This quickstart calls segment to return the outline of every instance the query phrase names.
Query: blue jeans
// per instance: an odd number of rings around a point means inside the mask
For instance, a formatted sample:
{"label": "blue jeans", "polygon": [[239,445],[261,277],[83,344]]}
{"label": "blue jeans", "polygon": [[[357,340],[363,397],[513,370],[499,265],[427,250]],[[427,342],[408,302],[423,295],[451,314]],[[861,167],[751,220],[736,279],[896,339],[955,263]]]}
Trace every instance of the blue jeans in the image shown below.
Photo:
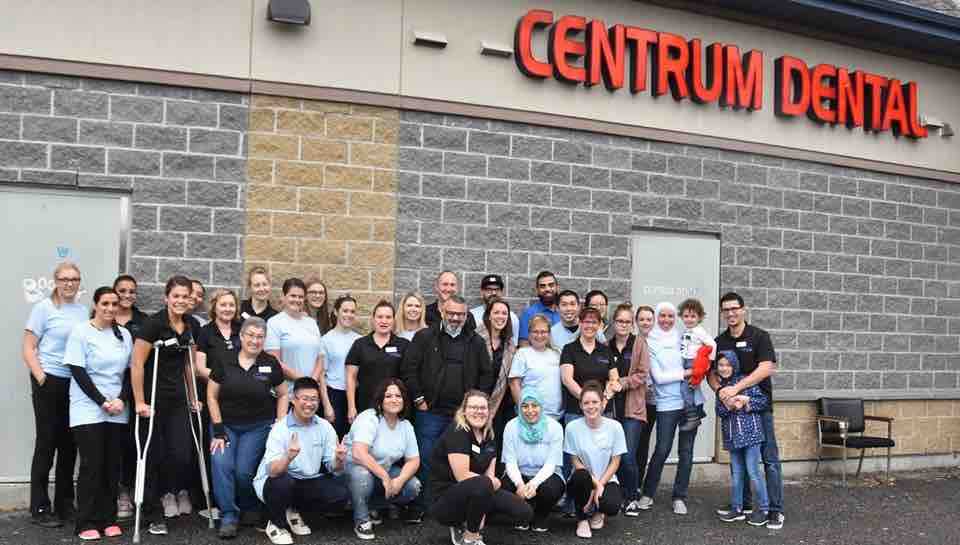
{"label": "blue jeans", "polygon": [[[692,412],[696,407],[694,395],[695,390],[690,386],[689,379],[684,379],[681,391],[684,404],[684,411]],[[683,369],[692,369],[694,359],[683,358]]]}
{"label": "blue jeans", "polygon": [[229,443],[223,451],[219,451],[211,456],[212,487],[224,523],[238,523],[240,511],[253,511],[259,509],[260,504],[252,484],[260,462],[264,454],[266,442],[272,422],[268,421],[242,425],[225,426]]}
{"label": "blue jeans", "polygon": [[[766,486],[769,497],[769,511],[783,513],[783,486],[782,471],[774,425],[774,419],[772,409],[762,413],[765,442],[762,446],[762,458],[766,479]],[[750,488],[745,483],[743,496],[745,505],[751,505],[751,497]]]}
{"label": "blue jeans", "polygon": [[646,423],[640,420],[631,418],[624,418],[621,423],[623,427],[626,441],[627,453],[621,457],[621,461],[617,475],[623,489],[625,501],[629,502],[638,499],[640,483],[640,469],[637,458],[637,454],[641,441],[641,437]]}
{"label": "blue jeans", "polygon": [[[734,511],[742,511],[744,491],[752,485],[758,501],[755,507],[762,511],[769,511],[769,500],[765,480],[761,476],[759,466],[761,459],[761,445],[758,444],[730,451],[731,489],[731,506]],[[744,478],[744,474],[749,475],[749,482]]]}
{"label": "blue jeans", "polygon": [[423,492],[416,499],[415,504],[424,512],[431,501],[429,483],[431,463],[430,458],[434,445],[452,421],[452,416],[434,413],[429,411],[416,410],[414,427],[420,455],[420,466],[417,476],[423,488]]}
{"label": "blue jeans", "polygon": [[[679,425],[685,420],[685,410],[679,409],[670,411],[658,411],[656,423],[657,441],[655,450],[648,467],[643,489],[643,495],[652,498],[656,493],[662,473],[663,467],[672,448],[673,441]],[[693,462],[693,452],[697,429],[689,431],[680,431],[678,445],[678,465],[672,495],[673,499],[686,499]]]}
{"label": "blue jeans", "polygon": [[[368,521],[370,507],[382,508],[390,504],[406,505],[414,501],[419,494],[421,489],[420,481],[414,476],[407,480],[399,494],[388,500],[385,497],[382,481],[374,475],[365,467],[359,464],[351,464],[348,470],[348,487],[351,494],[353,509],[353,517],[355,522]],[[402,469],[402,465],[394,465],[388,471],[391,478],[397,477]]]}

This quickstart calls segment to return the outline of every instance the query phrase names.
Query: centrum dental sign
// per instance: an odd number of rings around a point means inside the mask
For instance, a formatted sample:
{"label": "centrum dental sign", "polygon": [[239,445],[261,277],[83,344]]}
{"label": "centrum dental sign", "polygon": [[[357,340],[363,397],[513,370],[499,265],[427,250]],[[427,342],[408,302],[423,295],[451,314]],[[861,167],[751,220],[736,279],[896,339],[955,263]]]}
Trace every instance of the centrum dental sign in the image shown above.
{"label": "centrum dental sign", "polygon": [[[551,11],[535,9],[526,13],[517,23],[514,39],[514,57],[519,70],[530,78],[553,78],[562,82],[590,87],[602,83],[611,92],[627,87],[634,94],[649,90],[655,96],[669,94],[677,101],[689,99],[700,104],[716,103],[719,107],[762,111],[765,68],[763,51],[743,51],[735,44],[712,43],[706,46],[701,39],[620,24],[609,26],[602,20],[570,15],[555,18]],[[801,58],[785,55],[774,60],[774,113],[782,118],[805,116],[817,123],[842,124],[848,127],[916,138],[927,138],[928,132],[918,119],[918,83],[827,64],[809,65]],[[533,40],[538,37],[546,40],[547,59],[537,58],[533,52]]]}

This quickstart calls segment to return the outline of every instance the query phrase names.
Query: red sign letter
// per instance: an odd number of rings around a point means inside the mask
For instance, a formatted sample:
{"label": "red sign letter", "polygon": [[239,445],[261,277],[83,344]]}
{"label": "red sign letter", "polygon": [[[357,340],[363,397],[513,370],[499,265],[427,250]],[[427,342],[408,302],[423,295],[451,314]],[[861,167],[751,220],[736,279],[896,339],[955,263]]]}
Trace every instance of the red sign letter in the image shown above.
{"label": "red sign letter", "polygon": [[845,69],[839,69],[837,75],[837,122],[846,124],[848,128],[863,126],[864,118],[864,72],[856,71],[853,75],[853,81],[851,82],[849,72]]}
{"label": "red sign letter", "polygon": [[695,38],[689,42],[689,47],[691,59],[687,71],[687,80],[691,90],[691,99],[699,103],[706,103],[718,100],[721,94],[723,86],[723,61],[722,57],[723,53],[722,45],[717,43],[712,44],[707,47],[706,62],[703,61],[701,40]]}
{"label": "red sign letter", "polygon": [[609,34],[602,20],[593,20],[587,25],[586,34],[586,42],[588,46],[588,53],[586,57],[587,85],[591,86],[599,83],[601,76],[608,90],[613,91],[623,87],[625,68],[625,27],[619,24],[609,28]]}
{"label": "red sign letter", "polygon": [[837,69],[834,65],[818,64],[811,72],[811,95],[810,106],[808,110],[808,117],[816,122],[837,123],[837,111],[824,103],[824,99],[835,104],[837,98],[836,77]]}
{"label": "red sign letter", "polygon": [[666,93],[668,86],[675,100],[687,98],[689,94],[686,83],[685,74],[689,60],[689,54],[686,41],[680,36],[673,34],[660,32],[658,36],[658,44],[656,60],[657,70],[657,79],[654,91],[654,96],[660,96]]}
{"label": "red sign letter", "polygon": [[549,26],[553,21],[553,14],[545,10],[531,10],[518,22],[515,33],[514,48],[514,56],[516,64],[522,73],[530,77],[545,78],[550,77],[552,70],[550,64],[539,61],[534,56],[532,50],[532,34],[539,27]]}
{"label": "red sign letter", "polygon": [[[729,45],[724,47],[726,75],[724,93],[720,104],[724,106],[731,106],[735,109],[747,108],[751,110],[758,110],[762,108],[763,81],[763,63],[762,52],[752,50],[741,57],[737,46]],[[746,65],[746,75],[744,71],[744,65]]]}
{"label": "red sign letter", "polygon": [[916,138],[924,138],[928,137],[928,129],[920,123],[918,108],[918,85],[914,82],[909,82],[905,85],[907,96],[908,118],[910,126],[910,132],[909,136]]}
{"label": "red sign letter", "polygon": [[904,90],[900,81],[896,79],[890,79],[888,87],[888,95],[884,110],[883,120],[881,126],[882,130],[892,129],[895,135],[910,134],[907,109],[904,96]]}
{"label": "red sign letter", "polygon": [[586,26],[585,18],[577,16],[564,16],[557,21],[550,33],[548,48],[550,61],[553,66],[554,76],[559,80],[574,83],[586,81],[586,69],[572,66],[568,63],[568,56],[577,57],[583,57],[586,52],[585,43],[568,39],[567,34],[572,31],[585,30]]}
{"label": "red sign letter", "polygon": [[875,131],[883,130],[882,125],[882,113],[885,100],[885,93],[887,82],[887,78],[873,74],[866,73],[864,77],[865,85],[870,86],[871,92],[865,95],[865,103],[864,107],[867,118],[865,121],[865,127]]}
{"label": "red sign letter", "polygon": [[792,56],[783,56],[775,60],[775,113],[779,116],[799,116],[808,110],[810,98],[810,81],[808,69],[804,61]]}
{"label": "red sign letter", "polygon": [[646,77],[648,52],[650,45],[657,43],[657,36],[654,31],[628,26],[626,29],[626,39],[628,43],[633,42],[632,48],[631,79],[631,93],[637,93],[646,90]]}

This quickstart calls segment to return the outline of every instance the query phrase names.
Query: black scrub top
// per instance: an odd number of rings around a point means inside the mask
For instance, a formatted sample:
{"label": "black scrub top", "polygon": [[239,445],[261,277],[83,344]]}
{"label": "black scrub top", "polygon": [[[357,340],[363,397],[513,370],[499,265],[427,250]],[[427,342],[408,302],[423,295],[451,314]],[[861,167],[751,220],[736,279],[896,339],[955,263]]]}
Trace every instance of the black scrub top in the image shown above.
{"label": "black scrub top", "polygon": [[266,321],[278,313],[269,303],[261,313],[257,314],[254,310],[251,299],[241,301],[240,314],[240,322],[250,317],[258,317]]}
{"label": "black scrub top", "polygon": [[[608,346],[599,342],[595,342],[595,347],[592,353],[587,353],[578,338],[563,347],[560,360],[561,366],[565,364],[572,364],[574,368],[574,379],[581,387],[590,380],[598,381],[603,386],[608,381],[610,369],[616,369],[616,362]],[[565,412],[579,415],[582,414],[578,399],[571,394],[567,388],[563,387],[565,406]]]}
{"label": "black scrub top", "polygon": [[[157,360],[157,400],[186,403],[186,392],[184,371],[188,361],[188,350],[194,339],[193,330],[194,322],[184,315],[185,328],[182,334],[178,334],[170,325],[167,309],[163,309],[149,318],[135,337],[151,344],[159,340],[166,342],[159,349]],[[152,403],[151,386],[154,369],[154,359],[157,348],[152,347],[144,366],[144,394],[146,403]]]}
{"label": "black scrub top", "polygon": [[216,367],[233,360],[241,348],[239,335],[241,324],[235,320],[231,325],[231,332],[229,340],[223,336],[215,322],[210,322],[202,327],[198,332],[196,341],[197,345],[197,351],[205,353],[207,357],[207,366],[211,371]]}
{"label": "black scrub top", "polygon": [[149,318],[150,316],[133,305],[131,319],[126,323],[119,326],[126,328],[130,333],[132,338],[136,338],[137,334]]}
{"label": "black scrub top", "polygon": [[470,471],[481,475],[486,472],[490,464],[496,457],[496,442],[491,438],[484,438],[483,442],[478,442],[473,431],[466,431],[458,428],[455,420],[448,427],[435,445],[431,454],[431,488],[434,500],[439,500],[445,491],[457,482],[450,465],[448,454],[463,454],[469,456],[470,461],[469,466]]}
{"label": "black scrub top", "polygon": [[358,367],[357,384],[355,403],[358,414],[364,410],[370,407],[375,389],[387,378],[400,378],[400,364],[404,353],[409,345],[409,341],[391,333],[390,339],[383,348],[379,347],[374,340],[372,333],[355,340],[345,359],[345,365]]}
{"label": "black scrub top", "polygon": [[274,356],[262,351],[248,370],[244,370],[239,364],[238,353],[230,352],[220,365],[212,369],[210,379],[220,385],[218,400],[223,423],[227,425],[242,425],[273,421],[276,417],[276,399],[272,390],[284,382],[283,373],[278,360]]}
{"label": "black scrub top", "polygon": [[[624,377],[628,376],[632,361],[632,353],[636,335],[630,334],[622,352],[617,349],[616,341],[615,337],[611,338],[608,344],[620,377]],[[626,391],[621,391],[614,396],[614,405],[615,417],[621,421],[625,413],[625,401]]]}

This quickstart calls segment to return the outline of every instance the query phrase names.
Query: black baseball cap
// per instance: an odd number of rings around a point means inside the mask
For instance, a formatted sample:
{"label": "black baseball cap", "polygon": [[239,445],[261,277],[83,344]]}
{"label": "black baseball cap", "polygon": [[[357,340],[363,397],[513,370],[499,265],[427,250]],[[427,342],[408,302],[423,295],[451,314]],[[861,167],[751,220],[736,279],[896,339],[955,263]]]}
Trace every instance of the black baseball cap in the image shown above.
{"label": "black baseball cap", "polygon": [[501,276],[494,274],[483,276],[480,284],[480,288],[484,289],[488,287],[495,286],[500,289],[503,289],[505,286],[504,282]]}

